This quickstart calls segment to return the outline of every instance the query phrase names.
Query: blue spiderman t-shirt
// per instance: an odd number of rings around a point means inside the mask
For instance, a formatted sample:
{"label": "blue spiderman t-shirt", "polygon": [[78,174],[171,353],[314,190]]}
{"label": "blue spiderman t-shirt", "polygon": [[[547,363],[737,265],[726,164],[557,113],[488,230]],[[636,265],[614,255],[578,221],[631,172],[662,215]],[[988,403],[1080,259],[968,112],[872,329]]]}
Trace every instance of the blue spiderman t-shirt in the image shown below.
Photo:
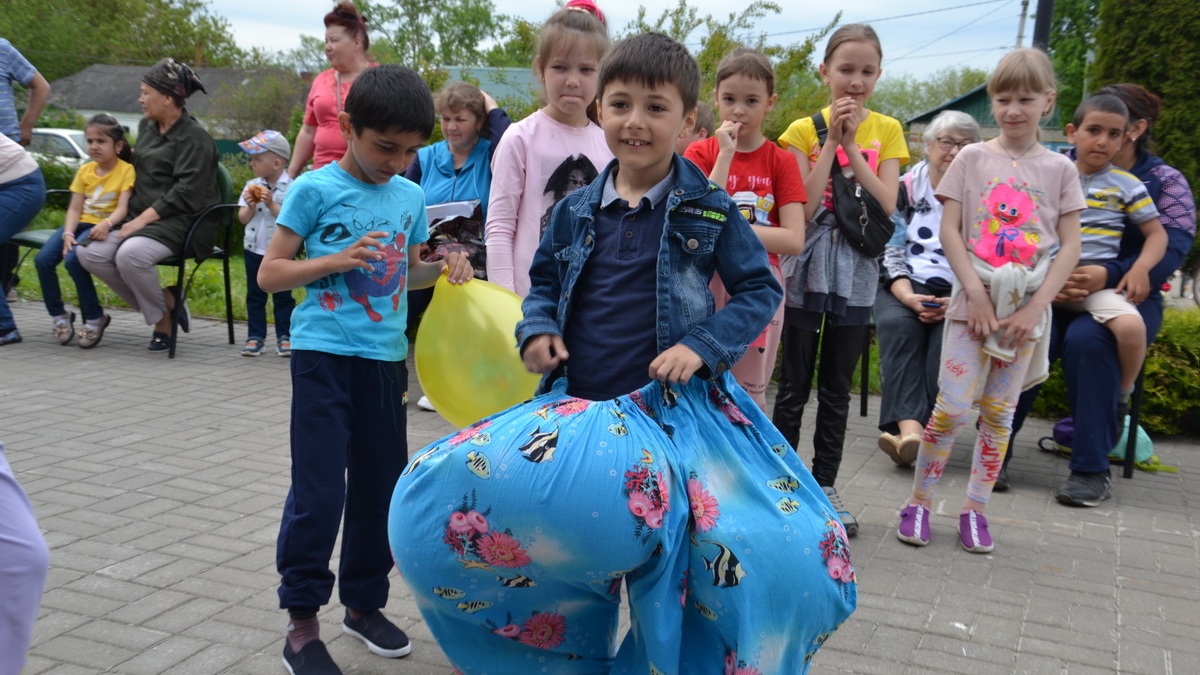
{"label": "blue spiderman t-shirt", "polygon": [[387,361],[403,361],[406,357],[408,247],[427,241],[428,234],[424,197],[420,186],[399,176],[382,185],[368,184],[351,177],[336,162],[302,175],[294,182],[276,220],[302,237],[309,260],[341,251],[372,230],[389,233],[384,242],[385,260],[373,263],[373,272],[358,269],[321,278],[306,285],[306,299],[293,311],[291,331],[292,349],[309,350]]}

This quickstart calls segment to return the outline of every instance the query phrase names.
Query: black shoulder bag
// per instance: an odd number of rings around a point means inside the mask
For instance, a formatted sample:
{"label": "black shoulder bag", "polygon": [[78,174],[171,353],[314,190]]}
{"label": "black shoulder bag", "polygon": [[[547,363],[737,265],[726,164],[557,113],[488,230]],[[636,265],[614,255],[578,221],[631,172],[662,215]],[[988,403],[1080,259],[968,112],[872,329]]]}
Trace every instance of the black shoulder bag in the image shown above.
{"label": "black shoulder bag", "polygon": [[[834,214],[839,229],[853,247],[866,257],[874,258],[881,254],[894,231],[894,225],[876,198],[857,181],[844,175],[835,158],[832,170],[832,201]],[[828,130],[823,115],[819,111],[812,116],[820,146],[824,147]]]}

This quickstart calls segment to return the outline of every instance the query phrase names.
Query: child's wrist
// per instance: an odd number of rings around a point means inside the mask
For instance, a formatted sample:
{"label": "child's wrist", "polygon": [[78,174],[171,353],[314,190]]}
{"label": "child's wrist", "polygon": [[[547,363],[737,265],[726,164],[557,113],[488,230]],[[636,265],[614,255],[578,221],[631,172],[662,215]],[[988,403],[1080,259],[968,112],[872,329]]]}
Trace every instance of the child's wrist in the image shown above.
{"label": "child's wrist", "polygon": [[66,237],[70,237],[71,239],[75,239],[76,237],[75,233],[72,231],[64,231],[63,236]]}

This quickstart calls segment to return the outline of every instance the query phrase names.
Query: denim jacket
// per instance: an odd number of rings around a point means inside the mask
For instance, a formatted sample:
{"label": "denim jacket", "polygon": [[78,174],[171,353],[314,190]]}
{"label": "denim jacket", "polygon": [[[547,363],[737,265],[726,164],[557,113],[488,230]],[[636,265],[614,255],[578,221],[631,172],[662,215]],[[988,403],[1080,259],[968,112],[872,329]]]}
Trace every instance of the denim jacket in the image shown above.
{"label": "denim jacket", "polygon": [[[757,337],[776,312],[782,300],[782,290],[770,270],[765,249],[726,192],[711,183],[695,165],[677,155],[674,159],[675,180],[663,210],[666,220],[657,263],[657,347],[659,354],[676,344],[686,345],[704,360],[703,377],[724,373],[743,356],[748,344]],[[522,306],[524,317],[516,326],[517,343],[522,352],[529,339],[544,334],[562,336],[572,307],[572,291],[593,249],[594,223],[606,181],[616,165],[615,159],[593,182],[562,199],[554,208],[547,230],[536,253],[530,271],[531,289]],[[709,284],[716,271],[732,297],[720,312],[716,312]],[[543,377],[537,392],[545,392],[561,373],[556,371]],[[603,364],[587,364],[583,367],[603,367]]]}

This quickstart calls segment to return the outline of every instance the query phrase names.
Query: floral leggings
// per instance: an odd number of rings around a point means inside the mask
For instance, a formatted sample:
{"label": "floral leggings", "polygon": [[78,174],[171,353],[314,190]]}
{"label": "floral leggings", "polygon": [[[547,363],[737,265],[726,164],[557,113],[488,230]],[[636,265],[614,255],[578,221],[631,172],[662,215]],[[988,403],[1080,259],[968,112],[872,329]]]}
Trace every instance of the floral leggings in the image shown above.
{"label": "floral leggings", "polygon": [[[675,389],[654,383],[609,401],[591,401],[566,396],[566,381],[558,380],[553,391],[480,422],[417,453],[395,488],[388,533],[396,562],[436,640],[460,673],[656,673],[662,675],[801,673],[826,638],[855,608],[857,593],[844,530],[820,488],[750,397],[725,374],[715,381],[696,380]],[[631,628],[617,649],[618,614],[623,582],[629,592]]]}
{"label": "floral leggings", "polygon": [[1014,413],[1031,360],[1034,344],[1027,341],[1011,363],[998,360],[982,351],[983,341],[972,336],[966,322],[954,321],[948,326],[942,350],[937,402],[925,428],[914,475],[913,496],[920,499],[930,499],[947,463],[956,436],[976,400],[980,403],[979,427],[972,460],[972,468],[967,493],[969,499],[982,503],[988,501],[1008,447]]}

